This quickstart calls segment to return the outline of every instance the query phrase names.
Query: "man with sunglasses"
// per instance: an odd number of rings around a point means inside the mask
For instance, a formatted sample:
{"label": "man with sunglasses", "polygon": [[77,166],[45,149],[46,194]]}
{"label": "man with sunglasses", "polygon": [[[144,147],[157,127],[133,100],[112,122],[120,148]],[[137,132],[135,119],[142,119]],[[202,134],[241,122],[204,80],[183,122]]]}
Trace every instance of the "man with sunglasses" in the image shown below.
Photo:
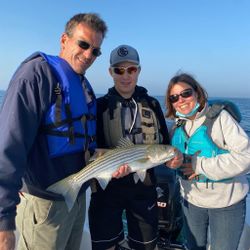
{"label": "man with sunglasses", "polygon": [[[71,211],[69,212],[62,196],[46,191],[48,186],[82,169],[87,163],[89,154],[93,152],[96,146],[96,127],[95,123],[96,117],[96,102],[94,93],[90,84],[84,75],[86,71],[101,53],[100,47],[107,31],[106,23],[96,14],[88,13],[81,13],[72,17],[67,23],[60,41],[61,50],[59,56],[51,56],[41,52],[34,53],[21,64],[12,78],[1,110],[0,121],[1,126],[0,135],[1,139],[0,152],[0,250],[14,250],[15,244],[15,237],[13,232],[15,228],[16,207],[17,205],[17,223],[20,235],[18,249],[55,250],[70,249],[75,250],[80,248],[85,212],[85,191],[83,187]],[[22,186],[22,176],[26,185],[26,190],[20,197],[18,193]]]}
{"label": "man with sunglasses", "polygon": [[[138,52],[133,47],[126,45],[120,45],[111,52],[109,73],[113,79],[114,87],[110,88],[106,95],[97,99],[97,141],[98,147],[105,148],[113,148],[117,146],[120,138],[125,137],[129,138],[134,144],[148,144],[169,143],[169,138],[164,116],[159,103],[156,99],[148,95],[147,91],[144,87],[136,86],[141,69]],[[132,173],[120,179],[112,179],[104,191],[96,181],[92,186],[92,193],[89,211],[89,220],[92,243],[92,250],[119,249],[117,245],[124,239],[124,233],[122,220],[122,216],[124,209],[126,212],[128,231],[128,241],[130,248],[138,250],[152,250],[156,247],[158,229],[157,198],[154,173],[152,169],[147,172],[145,181],[136,183]],[[182,162],[181,157],[173,159],[170,164],[177,166]]]}

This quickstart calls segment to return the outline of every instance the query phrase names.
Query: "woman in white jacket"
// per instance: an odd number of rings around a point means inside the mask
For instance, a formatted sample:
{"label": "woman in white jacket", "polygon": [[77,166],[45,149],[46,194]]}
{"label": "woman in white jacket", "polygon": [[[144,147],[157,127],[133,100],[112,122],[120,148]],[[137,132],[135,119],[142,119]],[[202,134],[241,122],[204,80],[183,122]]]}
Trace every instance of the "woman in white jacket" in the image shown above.
{"label": "woman in white jacket", "polygon": [[212,250],[236,250],[238,246],[244,225],[246,209],[246,197],[249,189],[249,185],[246,176],[250,171],[250,141],[247,135],[237,122],[227,111],[223,110],[211,120],[211,108],[207,102],[207,93],[193,77],[187,74],[181,74],[172,78],[169,83],[166,95],[167,117],[176,119],[176,125],[172,137],[172,144],[178,148],[184,155],[186,160],[182,167],[177,170],[180,174],[181,192],[183,199],[184,227],[184,235],[188,248],[194,250],[201,250],[206,249],[207,241],[208,227],[210,229]]}

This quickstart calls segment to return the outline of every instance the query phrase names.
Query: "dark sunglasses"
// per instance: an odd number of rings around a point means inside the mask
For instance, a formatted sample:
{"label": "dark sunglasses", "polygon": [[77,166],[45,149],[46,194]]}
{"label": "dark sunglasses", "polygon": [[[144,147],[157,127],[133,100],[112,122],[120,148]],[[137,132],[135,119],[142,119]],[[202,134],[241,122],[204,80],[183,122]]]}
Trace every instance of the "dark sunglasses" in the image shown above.
{"label": "dark sunglasses", "polygon": [[132,65],[134,66],[122,67],[111,67],[114,73],[119,75],[123,75],[126,71],[128,74],[132,74],[137,72],[140,66],[138,65]]}
{"label": "dark sunglasses", "polygon": [[92,48],[92,52],[93,56],[97,57],[101,55],[101,49],[99,48],[94,47],[87,42],[82,40],[78,40],[77,42],[80,48],[82,48],[84,50],[89,50],[87,49]]}
{"label": "dark sunglasses", "polygon": [[174,103],[178,101],[180,96],[183,98],[187,98],[192,96],[193,94],[193,90],[190,88],[183,90],[180,94],[170,95],[169,97],[169,101],[172,103]]}

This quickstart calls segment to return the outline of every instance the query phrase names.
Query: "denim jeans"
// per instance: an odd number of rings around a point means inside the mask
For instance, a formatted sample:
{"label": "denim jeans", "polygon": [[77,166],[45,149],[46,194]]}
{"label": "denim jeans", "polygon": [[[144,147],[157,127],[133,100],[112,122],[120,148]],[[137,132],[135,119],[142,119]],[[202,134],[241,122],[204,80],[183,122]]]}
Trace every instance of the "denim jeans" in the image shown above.
{"label": "denim jeans", "polygon": [[243,229],[245,221],[246,205],[246,199],[243,200],[231,206],[223,208],[214,208],[210,209],[198,207],[191,204],[184,200],[183,204],[184,222],[183,233],[184,231],[184,237],[189,250],[206,250],[207,241],[208,235],[208,229],[210,232],[210,238],[211,250],[237,250],[240,239]]}

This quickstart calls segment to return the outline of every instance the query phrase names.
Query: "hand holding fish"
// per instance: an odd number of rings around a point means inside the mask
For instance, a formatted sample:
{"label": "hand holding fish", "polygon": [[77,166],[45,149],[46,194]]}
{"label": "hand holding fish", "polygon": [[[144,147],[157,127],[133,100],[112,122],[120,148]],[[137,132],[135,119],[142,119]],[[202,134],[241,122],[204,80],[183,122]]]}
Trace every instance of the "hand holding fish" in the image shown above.
{"label": "hand holding fish", "polygon": [[178,150],[176,148],[177,153],[175,157],[166,162],[166,166],[172,169],[174,169],[178,168],[182,165],[183,161],[184,158],[182,153]]}
{"label": "hand holding fish", "polygon": [[118,178],[116,179],[129,175],[127,174],[131,173],[131,169],[127,164],[123,164],[125,165],[120,166],[112,175],[113,178]]}
{"label": "hand holding fish", "polygon": [[[107,151],[95,160],[92,161],[81,170],[80,171],[65,178],[55,183],[47,188],[48,191],[63,195],[69,210],[73,207],[75,201],[82,184],[93,178],[97,180],[102,188],[105,189],[112,177],[119,178],[127,175],[130,171],[135,173],[133,178],[136,184],[139,180],[144,181],[146,177],[146,173],[147,169],[163,164],[176,156],[177,152],[175,148],[169,145],[149,145],[143,144],[139,145],[135,145],[128,139],[122,138],[116,148]],[[175,164],[178,164],[178,158],[176,162]]]}

